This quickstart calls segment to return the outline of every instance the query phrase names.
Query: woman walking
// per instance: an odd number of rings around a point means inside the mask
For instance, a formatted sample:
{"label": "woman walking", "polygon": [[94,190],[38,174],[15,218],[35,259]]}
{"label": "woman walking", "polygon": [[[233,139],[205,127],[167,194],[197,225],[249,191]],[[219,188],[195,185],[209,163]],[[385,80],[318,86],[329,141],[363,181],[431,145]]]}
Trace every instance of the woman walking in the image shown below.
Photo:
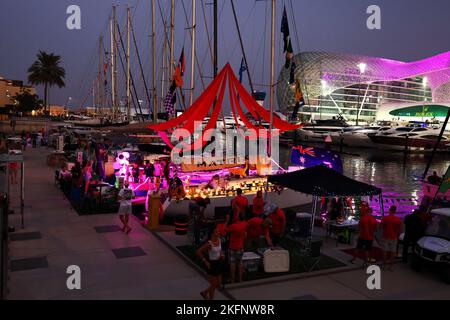
{"label": "woman walking", "polygon": [[[220,232],[216,225],[210,237],[210,240],[197,250],[197,255],[203,262],[207,268],[208,279],[210,286],[205,290],[200,293],[202,297],[206,300],[213,300],[214,298],[215,290],[219,288],[221,284],[222,280],[222,276],[224,255],[222,249],[222,245],[220,237]],[[205,258],[205,253],[207,252],[208,259]]]}

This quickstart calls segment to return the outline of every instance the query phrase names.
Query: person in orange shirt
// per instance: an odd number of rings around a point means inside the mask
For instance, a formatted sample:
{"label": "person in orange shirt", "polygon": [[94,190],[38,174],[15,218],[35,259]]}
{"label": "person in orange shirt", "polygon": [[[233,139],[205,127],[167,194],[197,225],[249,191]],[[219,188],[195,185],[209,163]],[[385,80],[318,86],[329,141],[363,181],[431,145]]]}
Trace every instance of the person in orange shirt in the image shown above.
{"label": "person in orange shirt", "polygon": [[253,200],[253,215],[256,216],[261,216],[264,212],[264,207],[265,203],[262,192],[261,190],[257,192],[257,193]]}
{"label": "person in orange shirt", "polygon": [[402,222],[399,217],[395,216],[396,212],[396,206],[391,206],[389,210],[389,215],[383,218],[381,222],[381,227],[383,232],[382,239],[383,258],[384,266],[387,266],[387,260],[389,260],[389,269],[392,271],[395,255],[396,257],[398,239],[401,233],[402,226]]}
{"label": "person in orange shirt", "polygon": [[277,246],[277,245],[281,239],[281,238],[284,234],[286,225],[286,217],[284,211],[275,204],[271,204],[269,207],[268,212],[269,212],[268,219],[270,221],[271,225],[270,232],[271,246]]}
{"label": "person in orange shirt", "polygon": [[245,214],[248,206],[248,199],[244,196],[242,194],[243,192],[241,188],[237,189],[237,196],[233,199],[232,204],[232,205],[236,205],[240,210],[242,212]]}
{"label": "person in orange shirt", "polygon": [[354,263],[356,257],[359,253],[364,252],[364,258],[363,267],[367,266],[370,261],[370,256],[372,249],[374,237],[377,225],[376,219],[372,215],[372,210],[370,209],[361,211],[361,217],[359,223],[359,236],[356,248],[355,256],[350,260],[350,263]]}
{"label": "person in orange shirt", "polygon": [[239,216],[243,215],[244,219],[245,217],[245,212],[242,212],[238,205],[237,204],[233,202],[232,205],[231,213],[232,213],[231,219],[231,223],[234,223],[239,221]]}
{"label": "person in orange shirt", "polygon": [[[271,241],[269,233],[268,223],[260,216],[256,216],[247,221],[247,232],[246,251],[255,251],[259,248],[267,247],[267,245],[271,246]],[[263,242],[265,238],[265,243]]]}
{"label": "person in orange shirt", "polygon": [[[225,228],[225,231],[230,234],[229,243],[229,251],[230,277],[231,283],[234,283],[236,278],[236,270],[238,270],[238,282],[241,282],[244,270],[242,262],[242,258],[244,253],[244,246],[245,240],[247,233],[247,223],[244,219],[242,215],[238,215],[238,221],[233,223]],[[226,225],[228,225],[230,217],[228,214],[226,220]]]}
{"label": "person in orange shirt", "polygon": [[10,162],[9,165],[9,172],[10,184],[17,184],[18,182],[18,163],[14,162]]}

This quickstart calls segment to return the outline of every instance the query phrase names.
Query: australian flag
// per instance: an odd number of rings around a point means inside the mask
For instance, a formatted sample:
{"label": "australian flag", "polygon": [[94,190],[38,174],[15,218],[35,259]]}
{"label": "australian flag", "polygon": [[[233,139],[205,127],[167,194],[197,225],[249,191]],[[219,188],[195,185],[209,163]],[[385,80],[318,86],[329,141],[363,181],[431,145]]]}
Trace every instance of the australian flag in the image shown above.
{"label": "australian flag", "polygon": [[295,165],[300,166],[305,168],[312,167],[319,165],[325,165],[332,169],[341,173],[343,173],[343,166],[341,158],[339,154],[331,150],[302,146],[301,145],[292,148],[291,155],[291,163]]}

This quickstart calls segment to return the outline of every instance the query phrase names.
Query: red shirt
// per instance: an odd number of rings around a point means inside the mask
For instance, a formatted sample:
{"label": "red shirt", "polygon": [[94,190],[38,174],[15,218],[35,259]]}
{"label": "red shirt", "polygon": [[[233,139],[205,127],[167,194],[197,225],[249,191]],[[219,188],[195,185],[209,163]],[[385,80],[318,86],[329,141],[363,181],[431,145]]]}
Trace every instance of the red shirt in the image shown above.
{"label": "red shirt", "polygon": [[376,230],[377,223],[375,218],[373,216],[369,215],[365,215],[360,219],[359,224],[360,233],[359,237],[364,240],[369,240],[369,241],[374,239],[374,234]]}
{"label": "red shirt", "polygon": [[248,200],[245,196],[239,195],[235,197],[233,201],[233,204],[236,204],[237,206],[241,211],[241,212],[245,212],[247,208],[248,204]]}
{"label": "red shirt", "polygon": [[225,229],[226,227],[224,223],[220,224],[217,224],[217,228],[221,236],[224,237],[226,236],[226,232]]}
{"label": "red shirt", "polygon": [[9,164],[9,168],[14,170],[17,169],[18,169],[18,163],[12,162],[10,163]]}
{"label": "red shirt", "polygon": [[392,240],[398,240],[401,230],[402,222],[400,218],[393,215],[388,215],[390,216],[383,217],[381,224],[382,225],[383,235],[383,239]]}
{"label": "red shirt", "polygon": [[269,214],[268,218],[272,221],[272,226],[271,230],[273,234],[277,235],[281,235],[284,231],[284,227],[286,222],[286,219],[285,214],[282,209],[278,208],[276,212],[274,213]]}
{"label": "red shirt", "polygon": [[262,236],[267,232],[267,228],[264,228],[263,225],[264,220],[262,218],[258,217],[251,218],[253,219],[248,220],[247,231],[247,235],[248,237],[253,239],[257,239],[261,236]]}
{"label": "red shirt", "polygon": [[225,229],[226,232],[230,233],[230,243],[229,248],[236,251],[239,250],[243,250],[244,246],[244,244],[247,228],[247,222],[243,221],[241,221],[232,224]]}
{"label": "red shirt", "polygon": [[254,197],[253,202],[253,214],[256,215],[260,215],[264,213],[264,198],[262,197]]}

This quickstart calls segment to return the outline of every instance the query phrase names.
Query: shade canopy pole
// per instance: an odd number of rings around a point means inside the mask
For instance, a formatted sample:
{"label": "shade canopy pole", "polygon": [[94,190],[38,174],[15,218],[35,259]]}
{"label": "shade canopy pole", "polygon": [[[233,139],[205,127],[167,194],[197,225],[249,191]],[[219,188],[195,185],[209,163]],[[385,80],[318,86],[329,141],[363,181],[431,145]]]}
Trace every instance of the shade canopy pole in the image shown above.
{"label": "shade canopy pole", "polygon": [[309,242],[309,247],[311,247],[312,240],[313,234],[314,224],[317,208],[318,196],[314,195],[313,196],[313,202],[312,215],[310,225],[310,232],[309,239],[308,244]]}

